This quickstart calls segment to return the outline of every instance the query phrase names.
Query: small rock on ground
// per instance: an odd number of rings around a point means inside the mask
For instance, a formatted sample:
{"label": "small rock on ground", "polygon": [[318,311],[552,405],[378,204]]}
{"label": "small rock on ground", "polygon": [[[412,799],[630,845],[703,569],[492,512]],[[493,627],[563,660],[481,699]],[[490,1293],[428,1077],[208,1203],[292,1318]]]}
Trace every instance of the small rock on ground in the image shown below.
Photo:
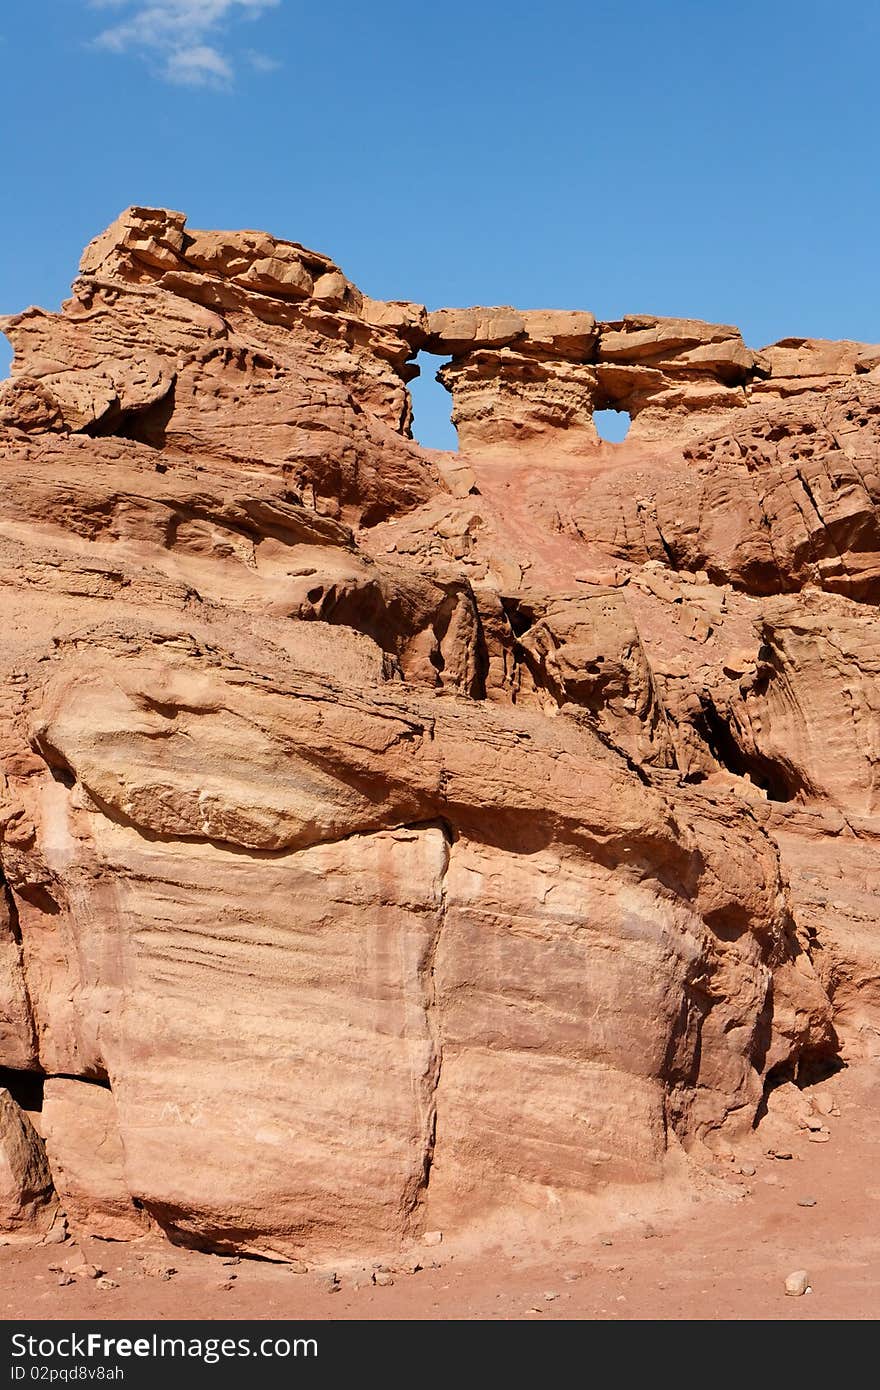
{"label": "small rock on ground", "polygon": [[785,1280],[785,1292],[787,1296],[797,1297],[805,1294],[809,1286],[809,1281],[807,1271],[803,1270],[799,1270],[791,1273]]}

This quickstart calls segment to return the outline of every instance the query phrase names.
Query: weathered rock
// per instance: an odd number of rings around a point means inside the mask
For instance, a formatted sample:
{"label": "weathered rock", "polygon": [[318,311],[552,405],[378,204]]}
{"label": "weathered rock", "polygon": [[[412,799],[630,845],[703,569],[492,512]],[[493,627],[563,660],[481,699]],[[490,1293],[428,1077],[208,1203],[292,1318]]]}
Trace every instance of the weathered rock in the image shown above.
{"label": "weathered rock", "polygon": [[[15,1070],[27,1070],[36,1066],[36,1052],[33,1025],[22,962],[21,947],[17,925],[17,919],[10,895],[0,877],[0,1056],[3,1066]],[[9,824],[5,835],[9,839]]]}
{"label": "weathered rock", "polygon": [[[3,321],[16,349],[12,379],[0,388],[0,466],[14,482],[0,499],[0,572],[6,617],[0,682],[0,1067],[46,1079],[42,1117],[52,1179],[33,1128],[9,1099],[6,1229],[47,1226],[58,1192],[75,1230],[124,1238],[155,1222],[180,1244],[295,1258],[438,1240],[499,1209],[564,1207],[608,1183],[645,1181],[725,1152],[750,1133],[767,1087],[837,1053],[834,1012],[849,1047],[871,1048],[880,1006],[876,921],[877,598],[880,593],[880,355],[864,345],[786,341],[754,354],[731,327],[637,315],[600,325],[585,311],[446,309],[368,299],[326,256],[258,232],[191,232],[179,213],[133,208],[87,248],[72,298],[58,315],[32,309]],[[444,356],[462,448],[457,457],[423,451],[409,436],[414,355],[423,348]],[[792,1084],[771,1089],[768,1136],[781,1156],[801,1115],[801,1092]],[[599,444],[592,415],[612,406],[634,417],[624,445]]]}
{"label": "weathered rock", "polygon": [[47,1232],[57,1217],[57,1203],[42,1142],[27,1116],[19,1107],[5,1088],[0,1088],[0,1229],[13,1234],[32,1235]]}
{"label": "weathered rock", "polygon": [[136,1238],[146,1232],[149,1224],[145,1214],[134,1206],[125,1170],[125,1162],[114,1098],[106,1087],[83,1081],[54,1077],[45,1082],[41,1127],[55,1187],[73,1229],[112,1239]]}
{"label": "weathered rock", "polygon": [[552,430],[568,443],[584,442],[596,446],[599,438],[592,419],[598,379],[592,367],[551,352],[546,358],[508,348],[498,350],[480,349],[454,360],[440,369],[436,377],[453,396],[452,419],[464,449],[502,444],[510,447],[511,441],[528,443]]}

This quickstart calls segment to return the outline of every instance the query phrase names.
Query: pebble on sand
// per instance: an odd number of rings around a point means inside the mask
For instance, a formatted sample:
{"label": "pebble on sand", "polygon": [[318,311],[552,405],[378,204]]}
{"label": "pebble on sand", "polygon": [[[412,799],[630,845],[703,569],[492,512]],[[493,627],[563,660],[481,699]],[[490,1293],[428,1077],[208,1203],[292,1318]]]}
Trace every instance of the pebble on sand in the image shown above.
{"label": "pebble on sand", "polygon": [[788,1275],[785,1281],[785,1292],[787,1296],[796,1297],[803,1296],[808,1291],[809,1285],[809,1280],[807,1271],[803,1270],[798,1270]]}

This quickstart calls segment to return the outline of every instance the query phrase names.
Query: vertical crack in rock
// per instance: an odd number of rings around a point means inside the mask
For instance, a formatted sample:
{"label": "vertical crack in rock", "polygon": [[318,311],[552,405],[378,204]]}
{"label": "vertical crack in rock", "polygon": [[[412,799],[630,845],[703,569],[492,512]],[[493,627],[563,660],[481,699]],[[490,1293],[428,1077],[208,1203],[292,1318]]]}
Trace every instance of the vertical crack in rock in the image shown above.
{"label": "vertical crack in rock", "polygon": [[431,1059],[423,1093],[423,1150],[422,1169],[412,1192],[407,1194],[405,1205],[410,1227],[417,1227],[419,1214],[427,1197],[436,1146],[438,1118],[437,1101],[443,1065],[443,1049],[442,1028],[436,994],[435,970],[438,951],[445,926],[447,910],[447,878],[454,839],[454,833],[447,821],[434,822],[443,833],[443,853],[435,912],[435,927],[428,943],[419,971],[426,1022],[431,1044]]}

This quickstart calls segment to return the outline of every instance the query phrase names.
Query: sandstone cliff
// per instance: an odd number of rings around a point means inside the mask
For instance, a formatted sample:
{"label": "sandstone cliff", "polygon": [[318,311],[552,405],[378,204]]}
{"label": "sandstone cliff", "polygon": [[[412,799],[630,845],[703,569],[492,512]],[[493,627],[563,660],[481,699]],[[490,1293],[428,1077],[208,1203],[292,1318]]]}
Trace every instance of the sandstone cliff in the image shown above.
{"label": "sandstone cliff", "polygon": [[[45,1232],[55,1223],[119,1239],[159,1226],[172,1240],[283,1256],[374,1247],[518,1206],[571,1205],[603,1184],[643,1182],[703,1161],[752,1128],[769,1084],[876,1045],[880,999],[877,880],[880,624],[880,347],[791,339],[754,353],[732,327],[640,316],[600,324],[587,312],[445,309],[369,300],[324,256],[258,232],[191,232],[180,213],[132,208],[90,245],[61,314],[33,309],[1,323],[16,348],[12,378],[0,387],[0,566],[5,620],[0,662],[0,1146],[4,1230]],[[462,447],[456,456],[414,444],[408,387],[420,349],[441,355]],[[601,443],[592,413],[611,406],[633,416],[625,444]]]}

